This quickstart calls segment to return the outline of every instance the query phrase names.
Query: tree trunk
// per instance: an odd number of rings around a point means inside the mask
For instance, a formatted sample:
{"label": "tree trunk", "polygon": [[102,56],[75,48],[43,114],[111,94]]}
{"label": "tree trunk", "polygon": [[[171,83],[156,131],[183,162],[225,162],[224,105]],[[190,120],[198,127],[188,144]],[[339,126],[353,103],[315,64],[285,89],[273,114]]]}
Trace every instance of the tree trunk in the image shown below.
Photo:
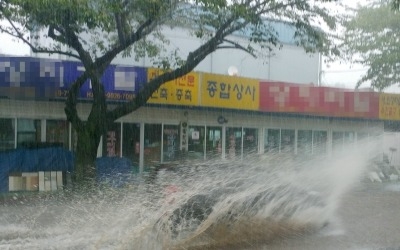
{"label": "tree trunk", "polygon": [[101,136],[99,132],[91,126],[84,126],[84,128],[77,132],[78,139],[77,144],[75,164],[75,168],[73,174],[73,181],[76,183],[81,183],[94,180],[96,175],[95,162],[97,155],[97,150],[100,140]]}
{"label": "tree trunk", "polygon": [[92,83],[93,97],[93,102],[92,107],[86,122],[83,121],[78,117],[76,108],[77,98],[77,91],[71,92],[71,95],[68,99],[66,105],[66,113],[68,118],[77,132],[77,143],[75,164],[75,168],[72,175],[72,179],[75,185],[76,184],[91,182],[95,179],[96,175],[95,161],[97,156],[97,150],[101,137],[107,130],[109,122],[106,115],[107,108],[103,85],[100,82],[100,73],[93,70],[89,73]]}

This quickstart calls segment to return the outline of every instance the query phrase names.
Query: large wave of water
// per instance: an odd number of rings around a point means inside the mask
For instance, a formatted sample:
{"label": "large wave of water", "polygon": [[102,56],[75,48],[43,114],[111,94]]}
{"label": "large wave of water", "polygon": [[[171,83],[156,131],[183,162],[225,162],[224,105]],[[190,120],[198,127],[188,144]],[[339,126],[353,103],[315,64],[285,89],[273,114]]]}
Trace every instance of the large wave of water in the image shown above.
{"label": "large wave of water", "polygon": [[0,249],[233,249],[251,249],[262,244],[268,244],[281,237],[303,235],[320,229],[335,220],[335,211],[340,202],[340,198],[360,177],[374,152],[376,143],[371,142],[356,146],[350,145],[328,157],[315,157],[306,159],[292,156],[286,157],[282,154],[248,155],[242,160],[233,161],[185,162],[175,166],[158,171],[157,175],[134,179],[129,186],[122,188],[99,187],[96,191],[64,192],[51,195],[42,195],[41,199],[25,198],[15,193],[15,201],[0,206]]}

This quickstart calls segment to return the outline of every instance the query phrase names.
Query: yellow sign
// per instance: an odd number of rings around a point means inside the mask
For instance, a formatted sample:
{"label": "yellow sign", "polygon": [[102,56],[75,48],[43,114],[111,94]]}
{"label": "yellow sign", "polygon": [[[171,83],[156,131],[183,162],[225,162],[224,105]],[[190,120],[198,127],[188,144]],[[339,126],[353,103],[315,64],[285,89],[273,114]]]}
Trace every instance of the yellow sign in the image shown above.
{"label": "yellow sign", "polygon": [[379,117],[380,119],[391,120],[400,120],[400,95],[398,94],[389,94],[381,93],[379,99]]}
{"label": "yellow sign", "polygon": [[232,76],[220,75],[205,73],[202,74],[201,93],[201,106],[217,107],[250,110],[259,110],[259,81],[254,79]]}
{"label": "yellow sign", "polygon": [[[198,85],[199,78],[198,73],[192,72],[187,74],[172,81],[167,82],[160,86],[159,88],[152,96],[148,101],[148,103],[161,104],[186,105],[195,106],[193,105],[198,105],[198,93],[199,89]],[[147,71],[147,76],[149,80],[153,79],[164,72],[162,70],[153,68],[149,68]]]}

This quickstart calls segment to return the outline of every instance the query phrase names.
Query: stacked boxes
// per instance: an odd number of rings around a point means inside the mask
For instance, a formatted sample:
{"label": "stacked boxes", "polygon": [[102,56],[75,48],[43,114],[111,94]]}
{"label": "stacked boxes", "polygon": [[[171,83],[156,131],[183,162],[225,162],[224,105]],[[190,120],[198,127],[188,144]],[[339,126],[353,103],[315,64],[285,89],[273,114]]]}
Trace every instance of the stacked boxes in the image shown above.
{"label": "stacked boxes", "polygon": [[25,172],[27,173],[22,173],[22,182],[25,183],[25,190],[30,191],[37,191],[38,189],[39,184],[38,173],[36,172],[31,173]]}
{"label": "stacked boxes", "polygon": [[62,171],[41,171],[39,172],[25,172],[17,174],[11,174],[9,177],[9,191],[54,191],[62,189],[63,185],[63,180]]}
{"label": "stacked boxes", "polygon": [[24,188],[22,176],[17,174],[14,174],[9,176],[9,191],[22,191]]}
{"label": "stacked boxes", "polygon": [[40,171],[39,174],[39,191],[55,191],[61,189],[63,185],[62,171]]}

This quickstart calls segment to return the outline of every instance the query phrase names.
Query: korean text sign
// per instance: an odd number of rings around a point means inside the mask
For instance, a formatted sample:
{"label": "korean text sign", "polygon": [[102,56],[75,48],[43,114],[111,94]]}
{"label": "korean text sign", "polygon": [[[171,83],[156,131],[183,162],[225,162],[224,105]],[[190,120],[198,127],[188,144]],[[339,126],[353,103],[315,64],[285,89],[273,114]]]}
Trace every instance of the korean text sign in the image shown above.
{"label": "korean text sign", "polygon": [[[160,86],[156,92],[152,96],[148,101],[148,103],[161,104],[184,105],[198,106],[198,93],[199,89],[198,85],[199,79],[198,73],[191,72],[172,81],[167,82]],[[161,69],[149,68],[147,71],[147,76],[149,81],[154,78],[163,73]]]}
{"label": "korean text sign", "polygon": [[393,120],[400,120],[400,95],[398,94],[389,94],[381,93],[379,99],[379,117],[380,119]]}
{"label": "korean text sign", "polygon": [[212,74],[206,73],[202,74],[201,95],[201,106],[228,108],[251,110],[258,110],[259,106],[259,81],[255,79]]}

